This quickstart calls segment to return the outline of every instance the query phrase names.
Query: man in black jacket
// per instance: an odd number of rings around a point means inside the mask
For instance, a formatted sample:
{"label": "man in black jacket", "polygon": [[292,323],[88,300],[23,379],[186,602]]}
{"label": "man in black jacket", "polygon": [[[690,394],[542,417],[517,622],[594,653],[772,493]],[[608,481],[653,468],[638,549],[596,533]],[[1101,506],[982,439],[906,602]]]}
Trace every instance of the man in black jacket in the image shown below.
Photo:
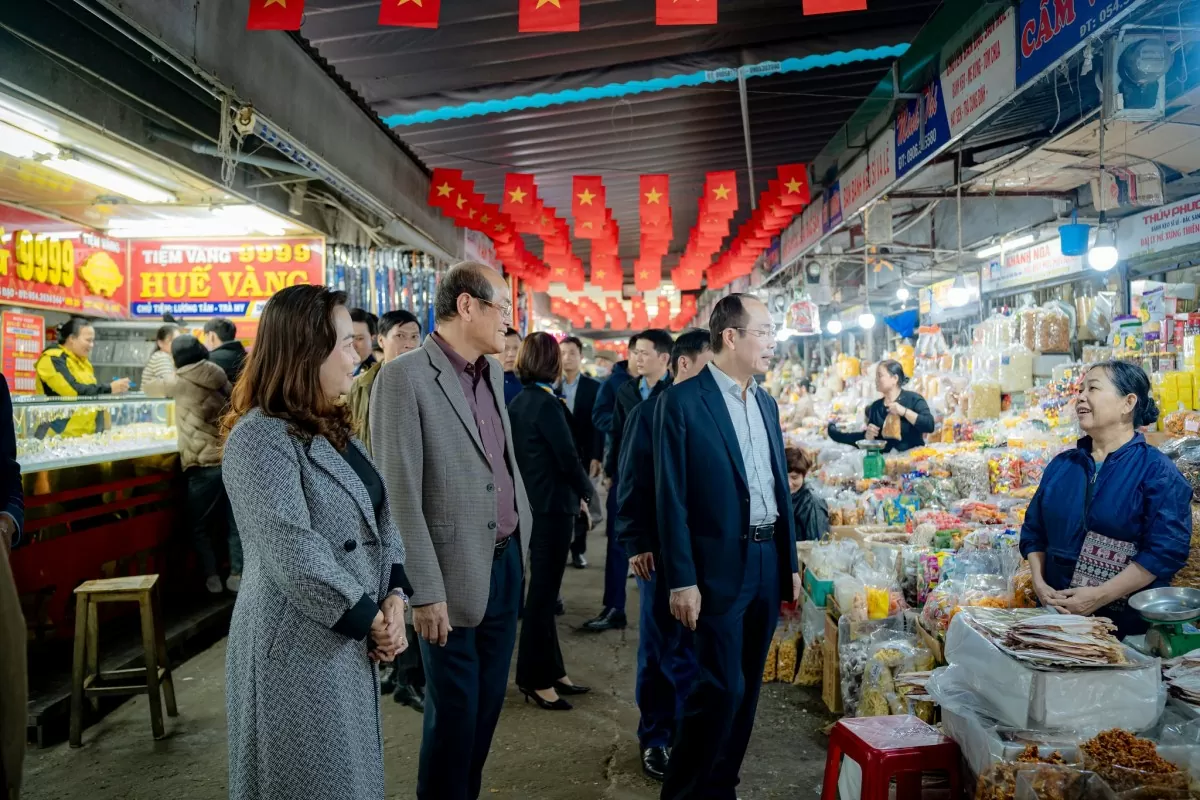
{"label": "man in black jacket", "polygon": [[[668,371],[673,340],[667,330],[651,329],[639,334],[632,355],[640,378],[628,381],[617,391],[611,431],[611,443],[605,460],[605,473],[612,481],[610,493],[619,492],[618,467],[627,418],[635,407],[652,396],[660,394],[671,383]],[[627,623],[625,609],[628,560],[617,538],[614,527],[610,524],[610,531],[605,572],[604,608],[600,615],[584,624],[584,629],[594,631],[624,628]]]}
{"label": "man in black jacket", "polygon": [[[652,421],[661,393],[634,408],[626,424],[626,435],[619,465],[620,478],[616,526],[618,538],[637,577],[640,593],[640,615],[635,696],[640,710],[638,733],[644,773],[657,780],[663,780],[669,759],[669,747],[682,714],[683,702],[698,668],[691,635],[670,613],[668,588],[658,576],[656,560],[660,558],[655,496]],[[695,330],[682,334],[674,344],[671,360],[674,386],[696,376],[712,358],[709,331]]]}
{"label": "man in black jacket", "polygon": [[[563,398],[570,413],[569,419],[579,460],[592,479],[599,477],[603,452],[603,437],[592,421],[593,411],[600,386],[599,382],[581,373],[582,353],[582,343],[577,337],[568,337],[560,343],[563,373],[555,392]],[[586,567],[586,538],[591,526],[591,517],[589,513],[581,513],[577,519],[571,550],[572,562],[575,567],[581,569]],[[592,504],[596,502],[593,493]]]}
{"label": "man in black jacket", "polygon": [[231,384],[235,384],[242,371],[247,354],[244,346],[237,338],[236,324],[227,319],[218,317],[210,320],[204,324],[204,343],[209,351],[209,360],[223,368]]}

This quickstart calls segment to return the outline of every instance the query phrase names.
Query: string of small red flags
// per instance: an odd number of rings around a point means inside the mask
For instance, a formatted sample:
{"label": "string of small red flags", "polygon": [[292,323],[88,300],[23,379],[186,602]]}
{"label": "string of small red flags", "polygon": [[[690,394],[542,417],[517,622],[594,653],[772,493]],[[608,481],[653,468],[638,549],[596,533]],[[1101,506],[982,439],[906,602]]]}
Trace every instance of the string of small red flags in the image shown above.
{"label": "string of small red flags", "polygon": [[729,225],[738,207],[736,174],[733,170],[706,173],[704,192],[700,199],[697,222],[691,229],[686,247],[677,267],[672,272],[672,281],[680,291],[694,291],[701,287],[702,277],[711,264],[713,255],[719,250],[729,232]]}
{"label": "string of small red flags", "polygon": [[810,201],[810,191],[806,164],[791,164],[778,167],[778,178],[769,182],[766,190],[761,193],[756,209],[751,216],[739,229],[730,246],[708,273],[708,287],[712,289],[721,288],[736,278],[749,275],[759,255],[768,248],[774,237],[782,232]]}
{"label": "string of small red flags", "polygon": [[575,224],[574,231],[576,237],[591,241],[591,271],[590,278],[592,285],[607,291],[620,291],[623,283],[623,269],[618,255],[620,228],[606,204],[606,192],[601,178],[596,176],[575,176],[572,183],[572,212]]}
{"label": "string of small red flags", "polygon": [[[518,31],[523,33],[580,32],[580,0],[516,0],[518,12]],[[250,30],[299,30],[304,18],[305,0],[249,0],[249,10],[246,28]],[[438,28],[440,22],[441,0],[380,0],[379,25],[430,29]],[[718,0],[655,0],[656,24],[660,26],[695,25],[715,25],[718,21]],[[816,15],[867,10],[867,0],[803,0],[803,14]],[[465,3],[469,0],[452,0]]]}
{"label": "string of small red flags", "polygon": [[550,268],[550,281],[564,283],[570,292],[583,291],[585,278],[582,261],[573,255],[570,239],[570,230],[566,221],[558,216],[554,207],[545,206],[537,196],[537,189],[534,176],[520,173],[505,173],[504,193],[500,209],[514,220],[517,232],[539,236],[543,243],[543,259]]}
{"label": "string of small red flags", "polygon": [[546,291],[549,287],[550,269],[539,259],[527,250],[512,217],[499,206],[487,202],[484,196],[475,192],[473,182],[464,178],[460,170],[436,168],[431,179],[428,202],[454,221],[456,226],[472,229],[482,233],[492,240],[498,258],[507,272],[526,281],[534,291]]}

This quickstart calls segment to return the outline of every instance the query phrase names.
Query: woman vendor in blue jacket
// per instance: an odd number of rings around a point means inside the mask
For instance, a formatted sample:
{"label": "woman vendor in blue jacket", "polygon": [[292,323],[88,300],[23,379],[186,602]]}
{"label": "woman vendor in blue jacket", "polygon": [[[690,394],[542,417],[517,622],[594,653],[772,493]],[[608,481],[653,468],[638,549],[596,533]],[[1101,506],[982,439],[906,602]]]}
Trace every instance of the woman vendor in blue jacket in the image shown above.
{"label": "woman vendor in blue jacket", "polygon": [[1045,469],[1041,483],[1030,504],[1020,538],[1020,551],[1030,562],[1034,589],[1042,605],[1065,613],[1108,617],[1116,624],[1121,637],[1145,632],[1147,624],[1126,605],[1127,597],[1145,588],[1166,586],[1187,560],[1190,544],[1192,487],[1166,455],[1149,445],[1135,428],[1155,423],[1159,409],[1149,396],[1150,382],[1142,368],[1121,362],[1111,361],[1092,366],[1086,374],[1075,406],[1083,436],[1076,448],[1058,455]]}

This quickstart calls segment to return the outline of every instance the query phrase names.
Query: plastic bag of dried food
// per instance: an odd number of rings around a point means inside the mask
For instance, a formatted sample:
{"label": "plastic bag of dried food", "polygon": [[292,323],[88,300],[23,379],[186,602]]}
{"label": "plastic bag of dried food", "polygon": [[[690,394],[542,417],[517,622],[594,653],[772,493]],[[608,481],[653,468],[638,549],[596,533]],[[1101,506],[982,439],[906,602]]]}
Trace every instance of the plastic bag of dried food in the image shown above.
{"label": "plastic bag of dried food", "polygon": [[824,659],[824,638],[823,634],[810,642],[806,640],[795,677],[792,682],[794,686],[803,686],[808,687],[820,685],[823,679]]}
{"label": "plastic bag of dried food", "polygon": [[1050,765],[1029,765],[1029,767],[1016,770],[1015,791],[1014,800],[1114,800],[1117,796],[1098,774],[1066,766]]}
{"label": "plastic bag of dried food", "polygon": [[1179,456],[1175,459],[1175,463],[1179,470],[1193,487],[1193,500],[1200,503],[1200,450],[1189,449],[1180,452]]}
{"label": "plastic bag of dried food", "polygon": [[797,670],[799,640],[799,632],[789,625],[779,643],[777,654],[776,680],[780,682],[792,683]]}
{"label": "plastic bag of dried food", "polygon": [[881,434],[881,438],[897,440],[901,438],[902,432],[900,418],[892,414],[888,414],[882,427]]}
{"label": "plastic bag of dried food", "polygon": [[770,683],[776,681],[778,654],[780,639],[778,632],[772,638],[770,642],[766,661],[764,666],[762,683]]}
{"label": "plastic bag of dried food", "polygon": [[[1119,729],[1113,729],[1098,734],[1081,745],[1084,765],[1099,775],[1123,798],[1126,792],[1141,791],[1140,798],[1169,797],[1189,789],[1189,774],[1159,755],[1156,743]],[[1154,789],[1156,794],[1145,794],[1148,789]]]}

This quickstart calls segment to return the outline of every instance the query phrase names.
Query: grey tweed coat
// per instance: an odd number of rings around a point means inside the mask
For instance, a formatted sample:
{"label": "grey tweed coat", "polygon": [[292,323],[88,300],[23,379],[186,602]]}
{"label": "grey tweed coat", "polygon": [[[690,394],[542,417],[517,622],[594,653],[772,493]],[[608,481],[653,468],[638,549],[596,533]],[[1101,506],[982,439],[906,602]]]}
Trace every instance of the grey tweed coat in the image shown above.
{"label": "grey tweed coat", "polygon": [[[385,500],[377,523],[365,486],[327,439],[317,436],[308,446],[288,433],[286,422],[252,410],[231,430],[224,451],[223,476],[243,543],[245,566],[231,624],[226,663],[230,800],[381,800],[385,797],[377,670],[368,657],[368,642],[331,630],[352,607],[369,612],[368,603],[378,604],[389,591],[393,565],[404,563],[404,549]],[[366,453],[356,439],[351,444]]]}
{"label": "grey tweed coat", "polygon": [[[498,507],[491,467],[483,449],[477,426],[455,369],[431,334],[420,348],[404,354],[381,367],[371,394],[371,447],[391,494],[392,510],[404,538],[409,558],[405,568],[414,588],[413,605],[447,602],[449,622],[455,628],[478,627],[485,614],[489,597]],[[525,565],[533,516],[515,457],[509,415],[503,403],[503,371],[500,362],[488,355],[490,381],[504,430],[508,464],[514,479],[522,561]]]}

